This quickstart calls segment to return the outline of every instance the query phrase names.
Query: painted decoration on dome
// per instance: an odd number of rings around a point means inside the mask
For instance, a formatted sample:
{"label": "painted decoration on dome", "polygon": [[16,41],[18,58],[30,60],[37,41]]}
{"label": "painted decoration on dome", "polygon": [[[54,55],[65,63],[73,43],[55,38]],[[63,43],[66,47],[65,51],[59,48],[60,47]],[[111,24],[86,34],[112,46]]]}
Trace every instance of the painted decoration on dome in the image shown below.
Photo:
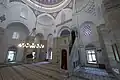
{"label": "painted decoration on dome", "polygon": [[22,0],[22,1],[31,7],[39,11],[44,12],[51,13],[59,11],[67,6],[71,1],[72,0]]}
{"label": "painted decoration on dome", "polygon": [[42,4],[47,5],[53,5],[58,4],[64,1],[65,0],[30,0],[33,2]]}

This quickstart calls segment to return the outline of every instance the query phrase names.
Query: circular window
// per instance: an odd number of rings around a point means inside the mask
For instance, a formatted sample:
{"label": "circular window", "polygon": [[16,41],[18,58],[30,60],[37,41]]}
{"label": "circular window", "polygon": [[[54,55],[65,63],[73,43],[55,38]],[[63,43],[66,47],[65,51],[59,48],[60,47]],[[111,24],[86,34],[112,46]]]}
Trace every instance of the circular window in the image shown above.
{"label": "circular window", "polygon": [[66,7],[70,2],[72,0],[21,0],[24,2],[28,5],[31,6],[31,7],[43,12],[49,12],[49,13],[58,11],[62,8]]}

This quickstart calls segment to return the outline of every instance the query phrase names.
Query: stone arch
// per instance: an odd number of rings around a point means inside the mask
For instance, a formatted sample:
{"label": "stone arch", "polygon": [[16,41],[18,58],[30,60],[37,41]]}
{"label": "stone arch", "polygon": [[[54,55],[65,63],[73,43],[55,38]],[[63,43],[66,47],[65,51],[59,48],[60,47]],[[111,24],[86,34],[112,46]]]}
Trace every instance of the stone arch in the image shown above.
{"label": "stone arch", "polygon": [[37,17],[37,19],[41,17],[46,15],[52,19],[54,20],[54,17],[49,14],[45,13],[42,14]]}
{"label": "stone arch", "polygon": [[[31,8],[24,4],[20,2],[10,2],[12,3],[8,3],[8,9],[10,9],[6,12],[6,16],[7,20],[5,22],[5,28],[10,24],[15,22],[19,22],[22,23],[28,27],[29,31],[30,31],[34,28],[36,20],[35,14],[34,13]],[[25,14],[23,16],[20,14]],[[27,10],[27,14],[26,12]],[[26,10],[23,10],[24,9]]]}
{"label": "stone arch", "polygon": [[9,23],[6,28],[6,30],[9,26],[14,25],[19,25],[17,24],[21,25],[25,25],[23,26],[28,30],[29,30],[25,24],[20,22],[11,22],[13,23]]}
{"label": "stone arch", "polygon": [[61,33],[65,30],[69,32],[67,33],[71,32],[71,29],[69,27],[65,26],[64,26],[58,31],[57,36],[60,37]]}
{"label": "stone arch", "polygon": [[91,43],[87,45],[86,44],[85,49],[93,48],[97,47]]}
{"label": "stone arch", "polygon": [[[21,42],[19,41],[21,40],[25,40],[29,34],[30,32],[28,28],[23,24],[18,22],[13,23],[9,24],[6,28],[6,35],[8,42],[8,44],[16,45]],[[15,42],[15,40],[16,40],[16,41]]]}
{"label": "stone arch", "polygon": [[54,17],[49,14],[45,13],[42,14],[37,17],[38,24],[46,26],[51,26],[55,24],[55,20]]}
{"label": "stone arch", "polygon": [[66,29],[65,29],[61,32],[60,36],[62,37],[66,36],[70,36],[70,31]]}
{"label": "stone arch", "polygon": [[72,9],[68,8],[66,8],[61,11],[64,12],[66,18],[64,19],[67,20],[68,20],[72,18]]}
{"label": "stone arch", "polygon": [[7,29],[8,29],[14,26],[15,28],[15,25],[17,29],[18,25],[22,27],[23,28],[25,29],[23,30],[29,34],[30,32],[27,26],[24,24],[20,22],[14,22],[9,24],[8,24],[6,28]]}
{"label": "stone arch", "polygon": [[56,18],[56,22],[54,23],[58,24],[63,23],[62,19],[64,19],[64,21],[66,21],[70,19],[72,19],[72,9],[68,8],[64,8],[66,9],[62,9],[58,14]]}
{"label": "stone arch", "polygon": [[78,30],[79,32],[79,37],[82,41],[84,45],[86,45],[90,43],[94,42],[94,40],[98,38],[96,38],[97,34],[97,31],[96,26],[93,22],[89,21],[87,21],[83,23],[82,22],[81,27],[80,25]]}
{"label": "stone arch", "polygon": [[85,24],[96,25],[91,21],[87,21],[83,22],[80,26],[81,29]]}

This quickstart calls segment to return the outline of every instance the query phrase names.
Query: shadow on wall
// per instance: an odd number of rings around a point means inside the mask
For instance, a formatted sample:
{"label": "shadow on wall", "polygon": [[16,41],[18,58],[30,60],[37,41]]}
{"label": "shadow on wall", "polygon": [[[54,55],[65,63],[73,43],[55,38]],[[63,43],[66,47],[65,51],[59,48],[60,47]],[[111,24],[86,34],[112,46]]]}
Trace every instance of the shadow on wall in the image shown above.
{"label": "shadow on wall", "polygon": [[71,51],[73,47],[75,40],[76,36],[75,33],[74,29],[71,33],[71,41],[69,47],[69,56],[71,53]]}

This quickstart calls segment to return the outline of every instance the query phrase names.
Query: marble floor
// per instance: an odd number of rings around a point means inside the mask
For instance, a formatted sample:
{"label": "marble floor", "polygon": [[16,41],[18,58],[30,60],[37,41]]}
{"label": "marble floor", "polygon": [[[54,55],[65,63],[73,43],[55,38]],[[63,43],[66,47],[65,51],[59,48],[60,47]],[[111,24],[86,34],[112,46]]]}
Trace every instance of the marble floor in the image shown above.
{"label": "marble floor", "polygon": [[15,66],[14,65],[10,65],[3,67],[0,68],[0,80],[117,80],[113,75],[109,76],[111,75],[109,74],[104,70],[96,69],[94,68],[84,67],[80,69],[71,76],[68,76],[68,72],[60,69],[60,67],[58,65],[52,64],[48,62],[41,62],[39,63],[27,64],[23,64]]}

